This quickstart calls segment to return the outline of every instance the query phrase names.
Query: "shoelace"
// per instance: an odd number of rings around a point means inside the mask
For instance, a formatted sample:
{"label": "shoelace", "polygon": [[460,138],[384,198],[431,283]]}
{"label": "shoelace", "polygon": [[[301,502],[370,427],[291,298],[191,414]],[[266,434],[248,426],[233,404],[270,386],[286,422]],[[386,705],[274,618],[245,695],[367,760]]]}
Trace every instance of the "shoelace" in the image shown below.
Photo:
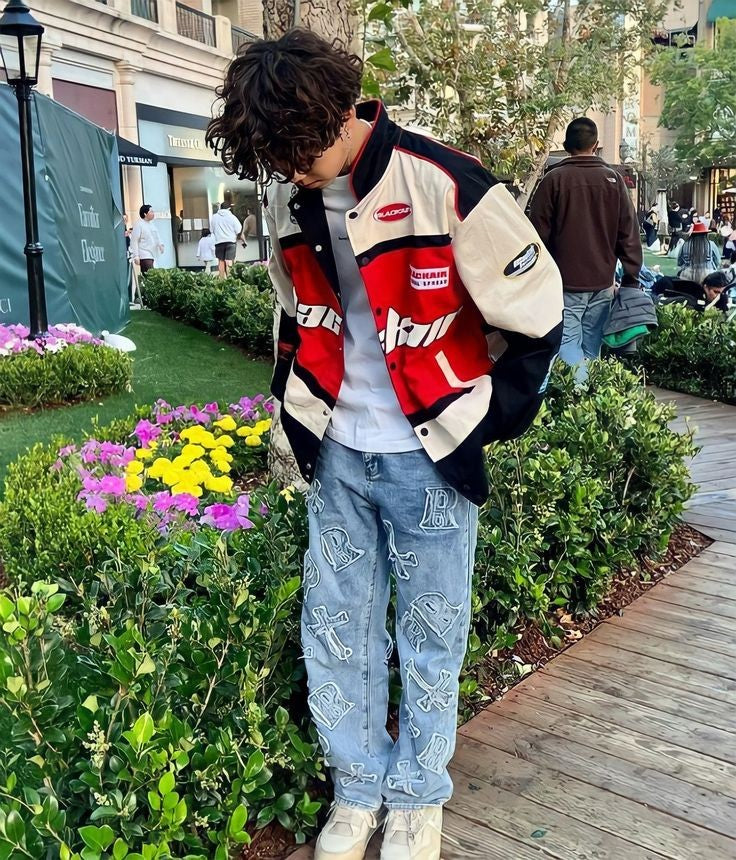
{"label": "shoelace", "polygon": [[[344,824],[352,829],[356,826],[355,818],[356,810],[334,801],[331,805],[330,810],[332,817],[332,824]],[[364,812],[370,816],[369,821],[370,827],[375,829],[378,825],[376,814],[367,810]]]}
{"label": "shoelace", "polygon": [[[414,841],[421,831],[423,827],[427,826],[431,827],[442,836],[444,840],[449,842],[457,847],[462,847],[458,841],[446,834],[443,834],[442,830],[434,821],[430,820],[424,821],[420,826],[421,813],[417,810],[397,810],[402,814],[398,824],[406,826],[396,826],[397,832],[406,832],[410,843]],[[388,823],[388,815],[383,825],[384,834]]]}

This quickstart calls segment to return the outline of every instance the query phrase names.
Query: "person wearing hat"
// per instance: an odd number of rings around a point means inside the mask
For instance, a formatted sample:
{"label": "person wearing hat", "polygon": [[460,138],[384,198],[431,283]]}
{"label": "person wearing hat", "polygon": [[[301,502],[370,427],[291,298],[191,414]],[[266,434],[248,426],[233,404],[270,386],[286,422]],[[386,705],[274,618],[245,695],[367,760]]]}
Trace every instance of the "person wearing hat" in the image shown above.
{"label": "person wearing hat", "polygon": [[708,227],[700,221],[696,221],[678,254],[677,262],[678,272],[678,277],[701,284],[707,275],[720,269],[721,253],[716,244],[708,238]]}

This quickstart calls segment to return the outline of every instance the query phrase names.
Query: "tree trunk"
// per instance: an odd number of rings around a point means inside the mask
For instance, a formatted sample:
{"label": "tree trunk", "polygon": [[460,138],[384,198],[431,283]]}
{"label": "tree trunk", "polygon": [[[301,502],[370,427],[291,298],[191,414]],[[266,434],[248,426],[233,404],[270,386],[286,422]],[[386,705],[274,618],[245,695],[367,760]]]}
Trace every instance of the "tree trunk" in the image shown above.
{"label": "tree trunk", "polygon": [[338,40],[346,47],[351,46],[355,37],[356,20],[353,14],[351,0],[264,0],[264,38],[277,38],[290,28],[297,26],[306,28],[329,40]]}
{"label": "tree trunk", "polygon": [[[264,0],[263,7],[264,39],[276,39],[292,27],[299,26],[309,29],[330,41],[339,40],[345,48],[353,45],[356,28],[356,20],[352,14],[350,0]],[[276,402],[272,420],[269,455],[269,470],[272,478],[283,486],[294,486],[301,491],[307,488],[299,472],[294,455],[282,426],[279,406]],[[275,312],[274,331],[276,337],[280,312],[277,305]]]}

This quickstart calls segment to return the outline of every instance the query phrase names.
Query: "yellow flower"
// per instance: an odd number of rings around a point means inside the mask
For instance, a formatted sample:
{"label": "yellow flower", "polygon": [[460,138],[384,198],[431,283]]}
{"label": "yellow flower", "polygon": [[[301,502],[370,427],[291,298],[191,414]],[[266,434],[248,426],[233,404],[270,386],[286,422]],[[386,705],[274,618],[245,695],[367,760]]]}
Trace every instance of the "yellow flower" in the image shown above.
{"label": "yellow flower", "polygon": [[213,425],[222,429],[223,431],[228,432],[235,430],[237,425],[235,421],[232,416],[226,415],[221,419],[217,421],[213,422]]}
{"label": "yellow flower", "polygon": [[139,490],[143,485],[143,480],[141,476],[137,474],[128,474],[126,477],[126,490],[129,492],[135,492]]}
{"label": "yellow flower", "polygon": [[231,436],[227,435],[222,435],[216,439],[216,446],[220,448],[227,448],[232,447],[235,443]]}
{"label": "yellow flower", "polygon": [[246,438],[246,445],[250,447],[259,447],[262,443],[261,437],[258,435],[252,435]]}
{"label": "yellow flower", "polygon": [[172,494],[176,495],[181,494],[188,494],[199,498],[203,493],[202,489],[199,485],[188,480],[182,480],[173,486],[171,490]]}
{"label": "yellow flower", "polygon": [[232,466],[228,462],[221,460],[214,461],[215,468],[219,470],[222,474],[231,471]]}
{"label": "yellow flower", "polygon": [[126,470],[129,474],[136,475],[140,474],[144,469],[144,465],[138,460],[131,460],[126,466]]}
{"label": "yellow flower", "polygon": [[202,430],[198,437],[196,441],[205,448],[209,449],[213,448],[217,446],[217,441],[214,436],[210,431]]}
{"label": "yellow flower", "polygon": [[163,457],[158,457],[149,469],[149,476],[155,478],[162,478],[165,472],[169,470],[172,466],[171,461]]}
{"label": "yellow flower", "polygon": [[270,430],[271,424],[271,419],[265,419],[260,421],[256,424],[254,429],[256,433],[261,434]]}
{"label": "yellow flower", "polygon": [[205,487],[212,492],[223,493],[227,493],[231,491],[233,486],[232,480],[228,477],[223,475],[218,477],[211,477],[205,480]]}
{"label": "yellow flower", "polygon": [[141,448],[136,451],[135,455],[138,460],[147,460],[153,457],[153,450],[146,448]]}
{"label": "yellow flower", "polygon": [[183,480],[185,470],[172,466],[166,470],[161,479],[166,485],[171,487],[179,483]]}
{"label": "yellow flower", "polygon": [[204,480],[212,474],[209,465],[203,460],[197,460],[191,464],[189,471],[190,474],[196,477],[200,481]]}
{"label": "yellow flower", "polygon": [[149,442],[148,448],[153,452],[154,452],[159,449],[159,444],[157,441],[153,440],[154,441]]}
{"label": "yellow flower", "polygon": [[280,492],[280,495],[284,497],[287,502],[291,502],[295,499],[293,494],[295,489],[293,485],[287,487]]}
{"label": "yellow flower", "polygon": [[249,426],[241,426],[236,431],[237,435],[243,437],[248,437],[254,433],[254,429]]}
{"label": "yellow flower", "polygon": [[181,453],[181,456],[185,457],[191,462],[201,457],[205,454],[205,450],[202,446],[190,443],[184,446]]}
{"label": "yellow flower", "polygon": [[218,447],[211,451],[210,458],[213,462],[221,460],[230,463],[234,460],[233,456],[226,448]]}
{"label": "yellow flower", "polygon": [[191,463],[190,459],[182,454],[179,454],[173,461],[173,465],[175,468],[184,469],[188,468]]}
{"label": "yellow flower", "polygon": [[196,436],[202,428],[198,425],[188,427],[181,431],[180,435],[180,439],[189,440]]}

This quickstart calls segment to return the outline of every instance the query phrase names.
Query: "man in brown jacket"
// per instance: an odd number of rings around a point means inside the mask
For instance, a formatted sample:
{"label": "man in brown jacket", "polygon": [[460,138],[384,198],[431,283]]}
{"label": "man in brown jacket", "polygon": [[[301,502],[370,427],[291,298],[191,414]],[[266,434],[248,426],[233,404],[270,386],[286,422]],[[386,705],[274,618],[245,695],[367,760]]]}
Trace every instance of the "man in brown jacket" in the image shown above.
{"label": "man in brown jacket", "polygon": [[576,368],[576,377],[580,383],[587,377],[586,361],[599,357],[604,328],[614,290],[613,286],[617,259],[621,261],[624,273],[621,286],[638,285],[642,261],[642,250],[636,213],[621,175],[597,156],[598,130],[593,120],[583,117],[572,121],[567,128],[564,146],[570,156],[550,170],[541,181],[532,200],[530,219],[561,271],[564,290],[564,331],[559,355],[562,360]]}

